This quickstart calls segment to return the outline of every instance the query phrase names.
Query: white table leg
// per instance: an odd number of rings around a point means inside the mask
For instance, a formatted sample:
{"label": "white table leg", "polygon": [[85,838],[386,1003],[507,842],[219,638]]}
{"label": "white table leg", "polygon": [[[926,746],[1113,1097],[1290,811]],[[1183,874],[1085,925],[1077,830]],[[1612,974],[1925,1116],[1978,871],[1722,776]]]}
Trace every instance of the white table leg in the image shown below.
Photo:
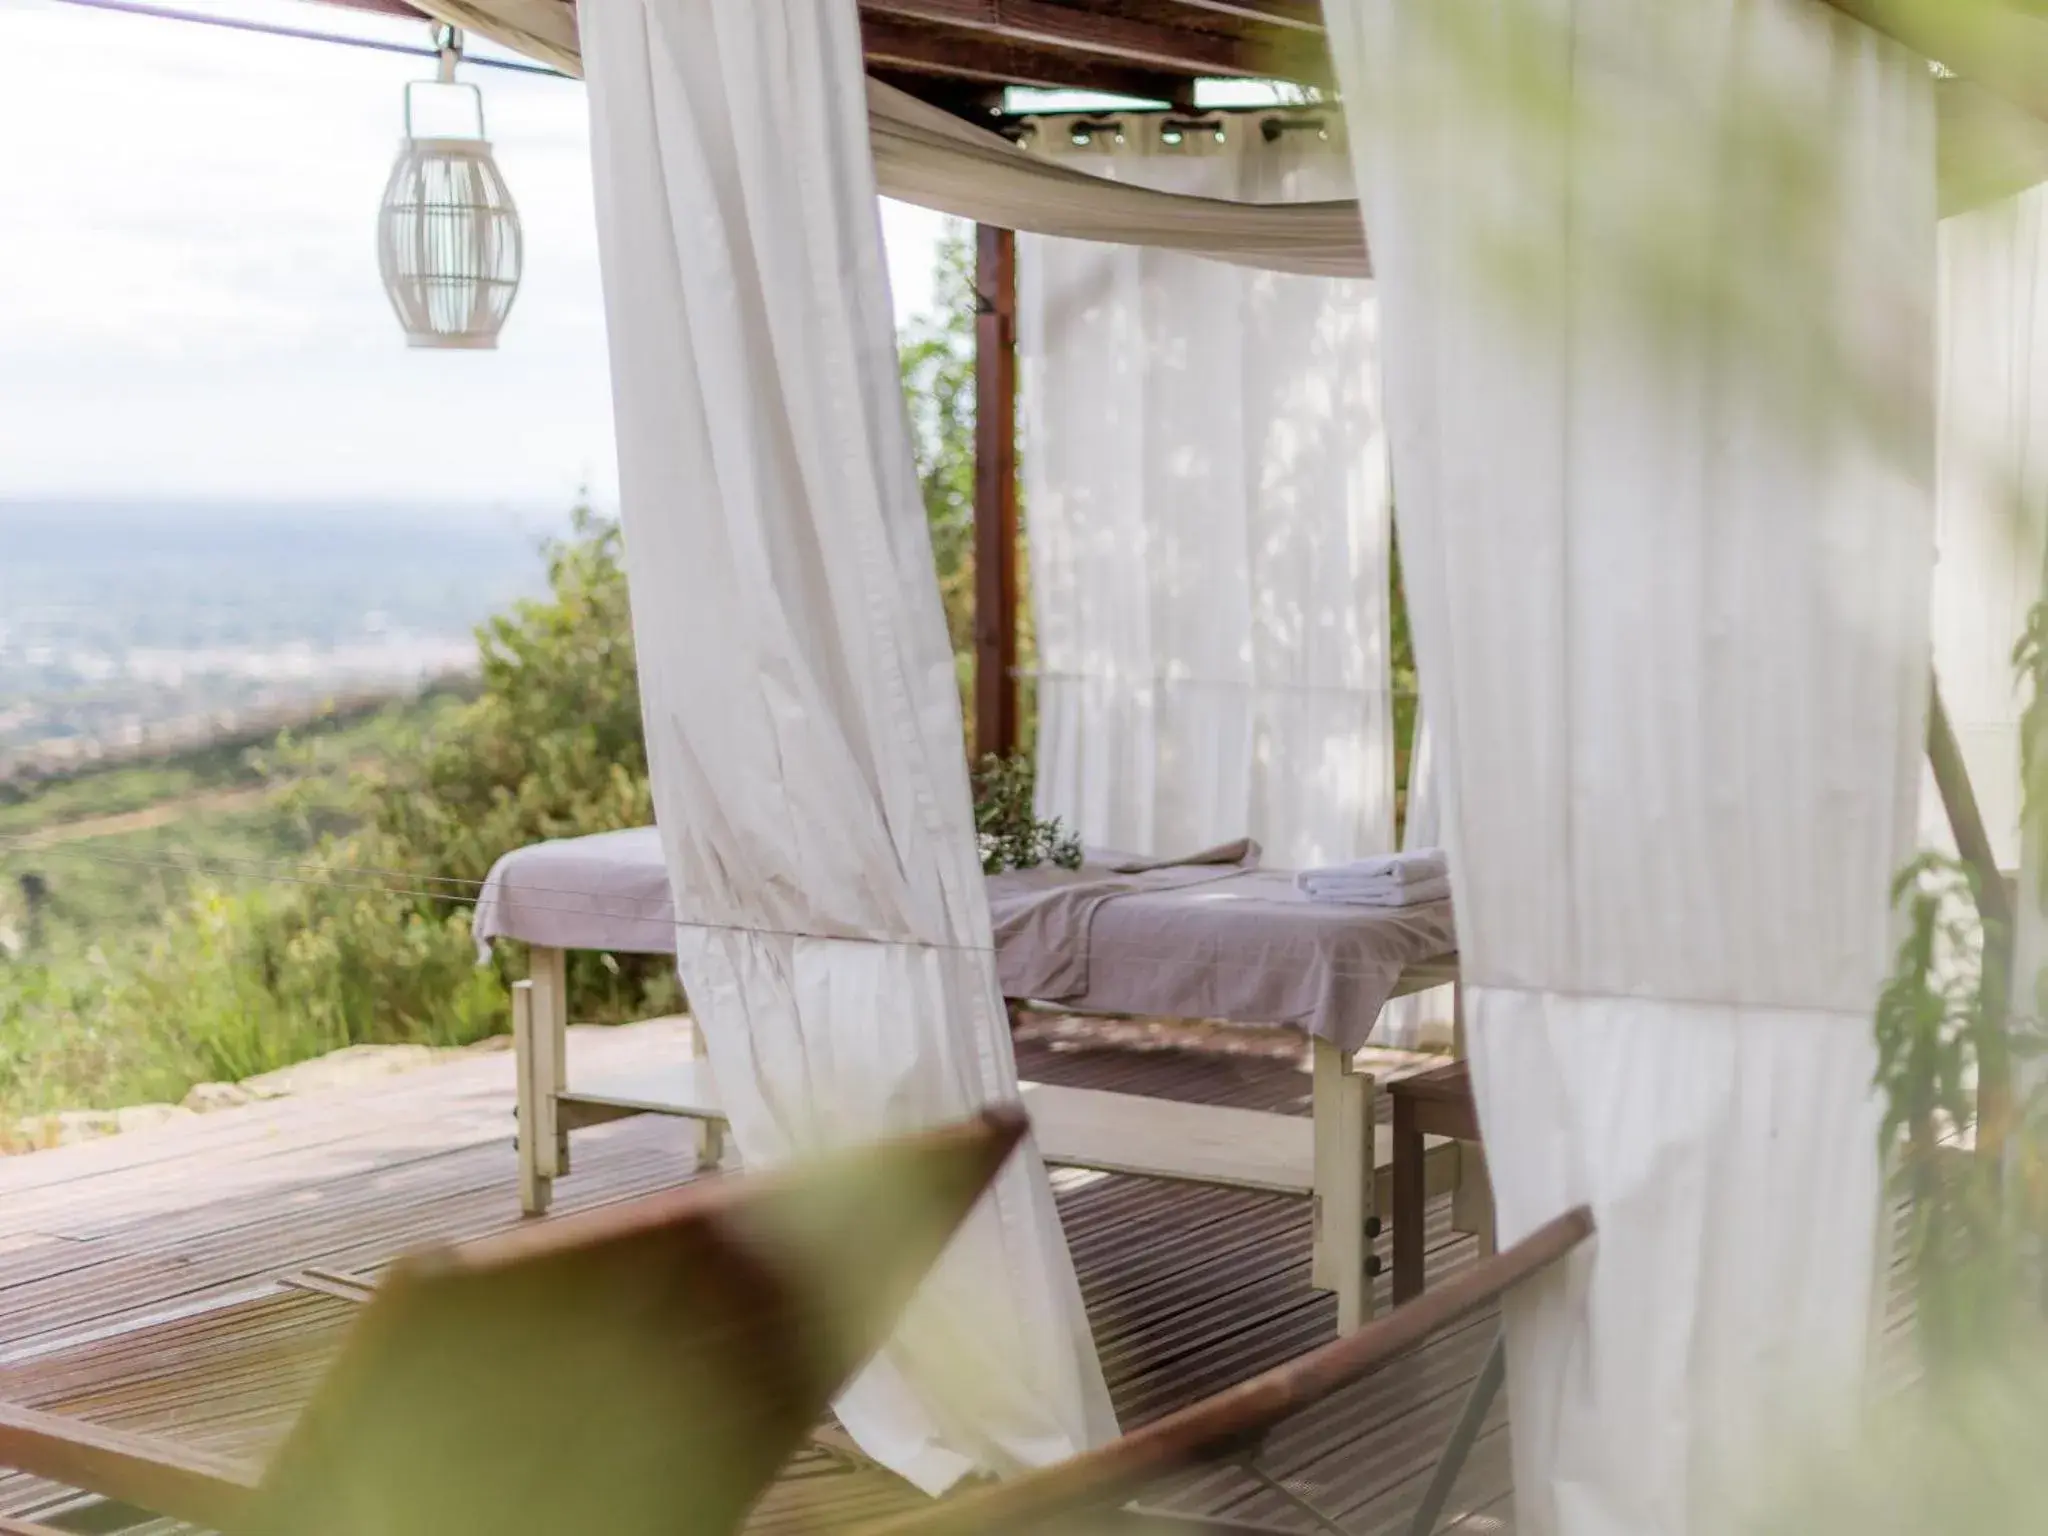
{"label": "white table leg", "polygon": [[569,1133],[555,1107],[555,1097],[569,1082],[569,957],[564,951],[536,946],[526,953],[526,975],[532,976],[532,1022],[535,1026],[535,1041],[546,1049],[535,1063],[535,1084],[539,1089],[541,1124],[541,1172],[557,1180],[569,1172]]}
{"label": "white table leg", "polygon": [[1339,1334],[1354,1332],[1371,1318],[1373,1308],[1367,1227],[1375,1196],[1373,1100],[1374,1079],[1357,1071],[1352,1054],[1321,1038],[1313,1039],[1312,1105],[1314,1120],[1314,1176],[1311,1286],[1337,1292]]}
{"label": "white table leg", "polygon": [[522,1212],[533,1217],[545,1214],[550,1203],[552,1180],[543,1167],[551,1161],[552,1137],[545,1143],[550,1156],[544,1159],[540,1109],[541,1089],[533,1067],[543,1052],[541,1042],[537,1040],[533,983],[528,980],[514,983],[511,996],[517,1101],[517,1152]]}
{"label": "white table leg", "polygon": [[566,1048],[568,1017],[566,953],[562,950],[535,946],[529,950],[529,971],[533,986],[533,1006],[537,1045],[543,1047],[534,1063],[539,1133],[542,1139],[539,1169],[552,1179],[569,1173],[568,1131],[559,1124],[556,1096],[566,1085]]}
{"label": "white table leg", "polygon": [[705,1119],[697,1122],[697,1140],[696,1169],[702,1173],[716,1171],[724,1160],[726,1127],[723,1121]]}
{"label": "white table leg", "polygon": [[1453,1057],[1457,1060],[1467,1059],[1467,1050],[1463,1000],[1463,981],[1454,980],[1451,984],[1453,1000]]}
{"label": "white table leg", "polygon": [[[716,1171],[724,1161],[727,1148],[727,1123],[721,1119],[701,1118],[696,1120],[696,1141],[695,1170],[700,1173]],[[691,1060],[706,1060],[707,1056],[700,1025],[694,1018],[690,1021],[689,1040]]]}

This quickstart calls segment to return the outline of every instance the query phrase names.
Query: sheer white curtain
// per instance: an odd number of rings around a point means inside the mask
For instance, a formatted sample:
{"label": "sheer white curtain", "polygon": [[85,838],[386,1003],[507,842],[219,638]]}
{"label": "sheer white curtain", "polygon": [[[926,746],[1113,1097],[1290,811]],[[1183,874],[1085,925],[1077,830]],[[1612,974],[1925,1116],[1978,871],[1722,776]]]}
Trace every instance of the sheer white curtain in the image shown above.
{"label": "sheer white curtain", "polygon": [[[1408,767],[1406,802],[1400,842],[1404,851],[1442,847],[1441,811],[1438,778],[1443,771],[1433,733],[1429,727],[1426,707],[1418,706]],[[1414,1049],[1448,1035],[1455,1021],[1456,989],[1445,985],[1391,1000],[1384,1007],[1372,1037],[1372,1043],[1399,1049]]]}
{"label": "sheer white curtain", "polygon": [[1431,727],[1444,745],[1443,818],[1457,888],[1467,1027],[1503,1245],[1579,1201],[1597,1211],[1596,1243],[1509,1300],[1510,1381],[1519,1527],[1538,1536],[1644,1536],[1730,1528],[1724,1501],[1756,1488],[1746,1464],[1851,1411],[1864,1362],[1880,1189],[1871,1012],[1889,957],[1888,879],[1913,848],[1927,672],[1932,510],[1934,143],[1928,67],[1820,6],[1764,0],[1326,0],[1352,123],[1383,305],[1383,351],[1403,564]]}
{"label": "sheer white curtain", "polygon": [[[2048,514],[2048,292],[2042,286],[2048,189],[2038,188],[2010,200],[1941,221],[1939,235],[1939,420],[1937,558],[1932,609],[1934,666],[2000,868],[2016,869],[2021,861],[2019,720],[2024,701],[2016,682],[2011,653],[2041,592]],[[1944,809],[1928,783],[1922,818],[1933,846],[1953,847]]]}
{"label": "sheer white curtain", "polygon": [[[1300,868],[1392,846],[1392,762],[1387,650],[1389,500],[1377,407],[1375,299],[1367,282],[1259,273],[1157,249],[1030,237],[1019,239],[1019,343],[1024,405],[1023,461],[1038,649],[1038,791],[1041,813],[1060,816],[1093,844],[1167,855],[1249,833],[1264,845],[1267,863]],[[1275,117],[1178,124],[1152,117],[1039,120],[1034,141],[1043,152],[1107,176],[1168,191],[1276,202],[1343,195],[1351,183],[1337,123]]]}
{"label": "sheer white curtain", "polygon": [[[905,425],[869,147],[855,0],[585,0],[582,10],[630,588],[656,808],[678,910],[678,960],[742,1153],[749,1163],[955,1118],[1017,1091],[973,835],[953,670]],[[876,1457],[931,1491],[978,1467],[1002,1470],[1067,1457],[1115,1430],[1046,1176],[1029,1148],[1014,1160],[910,1309],[898,1333],[838,1405],[847,1429]]]}

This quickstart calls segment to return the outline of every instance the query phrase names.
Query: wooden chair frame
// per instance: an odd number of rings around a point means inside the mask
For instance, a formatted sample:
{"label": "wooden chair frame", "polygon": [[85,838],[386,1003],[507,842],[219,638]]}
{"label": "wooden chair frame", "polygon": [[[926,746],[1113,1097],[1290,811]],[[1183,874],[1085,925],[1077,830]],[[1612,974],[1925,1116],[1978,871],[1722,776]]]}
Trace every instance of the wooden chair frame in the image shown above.
{"label": "wooden chair frame", "polygon": [[1565,1256],[1594,1233],[1593,1214],[1583,1206],[1551,1221],[1508,1249],[1482,1259],[1443,1284],[1352,1334],[1159,1420],[1094,1451],[1026,1476],[930,1505],[909,1516],[865,1527],[861,1536],[992,1536],[1087,1511],[1111,1511],[1166,1475],[1213,1462],[1243,1457],[1280,1422],[1419,1346],[1434,1333],[1499,1298],[1504,1292]]}
{"label": "wooden chair frame", "polygon": [[[265,1468],[157,1438],[0,1401],[0,1463],[119,1503],[235,1536],[319,1536],[362,1528],[424,1536],[464,1524],[445,1511],[474,1508],[482,1525],[515,1536],[564,1528],[561,1510],[588,1511],[614,1532],[716,1534],[733,1528],[874,1349],[1028,1127],[1012,1106],[964,1124],[764,1175],[707,1181],[402,1260],[378,1286],[279,1451]],[[562,1455],[507,1479],[505,1458],[532,1424],[567,1418],[587,1425],[584,1456]],[[531,1356],[540,1332],[556,1358],[544,1367],[508,1369]],[[41,1536],[33,1526],[0,1526],[0,1536]]]}

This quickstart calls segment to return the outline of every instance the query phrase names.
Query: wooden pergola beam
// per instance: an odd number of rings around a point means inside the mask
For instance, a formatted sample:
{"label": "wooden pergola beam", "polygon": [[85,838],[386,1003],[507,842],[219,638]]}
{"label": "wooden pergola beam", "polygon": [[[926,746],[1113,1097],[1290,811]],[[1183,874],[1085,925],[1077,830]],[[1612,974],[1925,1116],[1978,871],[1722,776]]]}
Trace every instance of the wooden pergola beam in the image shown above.
{"label": "wooden pergola beam", "polygon": [[1321,0],[1173,0],[1183,8],[1300,31],[1322,36],[1326,30],[1322,17]]}
{"label": "wooden pergola beam", "polygon": [[975,384],[976,388],[974,541],[975,567],[975,755],[1009,758],[1020,745],[1017,667],[1017,585],[1018,510],[1015,234],[1010,230],[980,224],[977,228]]}
{"label": "wooden pergola beam", "polygon": [[870,70],[889,69],[996,85],[1018,85],[1081,90],[1172,103],[1187,97],[1189,82],[1186,76],[1122,65],[1040,47],[981,38],[970,41],[867,12],[862,18],[863,48]]}
{"label": "wooden pergola beam", "polygon": [[1260,39],[1244,39],[1035,0],[862,0],[866,14],[891,17],[1153,69],[1204,77],[1263,78],[1288,75],[1309,65],[1321,74],[1321,51],[1287,50]]}
{"label": "wooden pergola beam", "polygon": [[432,24],[433,18],[425,12],[403,0],[319,0],[319,3],[329,4],[343,9],[387,15],[401,19],[418,21],[423,24]]}

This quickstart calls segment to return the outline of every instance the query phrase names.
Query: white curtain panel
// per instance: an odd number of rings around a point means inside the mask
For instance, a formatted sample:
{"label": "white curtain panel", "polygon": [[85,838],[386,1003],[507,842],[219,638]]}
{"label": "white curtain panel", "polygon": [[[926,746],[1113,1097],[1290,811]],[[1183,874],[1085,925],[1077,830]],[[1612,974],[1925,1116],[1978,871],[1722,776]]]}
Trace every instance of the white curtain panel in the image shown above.
{"label": "white curtain panel", "polygon": [[[903,411],[872,168],[855,0],[587,0],[582,10],[630,588],[657,815],[678,910],[678,964],[748,1165],[958,1118],[1018,1091],[972,827],[952,664]],[[1064,1458],[1114,1434],[1114,1423],[1045,1172],[1030,1146],[1013,1159],[879,1355],[838,1405],[844,1424],[870,1454],[932,1492],[977,1468],[1005,1471]]]}
{"label": "white curtain panel", "polygon": [[1326,0],[1374,245],[1403,566],[1425,696],[1445,755],[1442,820],[1458,896],[1466,1022],[1503,1246],[1581,1201],[1600,1223],[1595,1243],[1509,1298],[1509,1384],[1519,1528],[1536,1536],[1649,1536],[1730,1529],[1755,1467],[1851,1415],[1865,1362],[1880,1195],[1871,1012],[1889,957],[1888,879],[1913,850],[1928,666],[1933,457],[1934,128],[1928,66],[1820,6],[1763,0]]}
{"label": "white curtain panel", "polygon": [[[1400,839],[1403,851],[1442,847],[1439,777],[1443,771],[1425,707],[1417,707],[1408,768],[1407,795]],[[1456,1019],[1456,988],[1444,985],[1388,1001],[1370,1039],[1373,1044],[1399,1049],[1415,1049],[1448,1035]]]}
{"label": "white curtain panel", "polygon": [[[2024,704],[2011,656],[2041,590],[2048,515],[2048,287],[2042,283],[2048,189],[2037,189],[1986,208],[1943,220],[1939,229],[1939,409],[1937,558],[1932,609],[1934,668],[2000,868],[2016,869],[2020,861],[2020,715]],[[1925,834],[1932,847],[1953,848],[1951,828],[1930,779],[1924,801]]]}
{"label": "white curtain panel", "polygon": [[[1060,816],[1091,844],[1165,856],[1248,834],[1261,841],[1268,864],[1303,868],[1392,846],[1392,764],[1388,661],[1389,495],[1377,406],[1376,307],[1370,283],[1257,272],[1157,249],[1027,236],[1019,241],[1019,335],[1026,512],[1039,659],[1037,764],[1040,813]],[[1181,193],[1277,201],[1333,195],[1351,186],[1338,120],[1265,132],[1284,118],[1244,115],[1175,127],[1158,117],[1039,119],[1033,140],[1045,154],[1130,183]]]}

